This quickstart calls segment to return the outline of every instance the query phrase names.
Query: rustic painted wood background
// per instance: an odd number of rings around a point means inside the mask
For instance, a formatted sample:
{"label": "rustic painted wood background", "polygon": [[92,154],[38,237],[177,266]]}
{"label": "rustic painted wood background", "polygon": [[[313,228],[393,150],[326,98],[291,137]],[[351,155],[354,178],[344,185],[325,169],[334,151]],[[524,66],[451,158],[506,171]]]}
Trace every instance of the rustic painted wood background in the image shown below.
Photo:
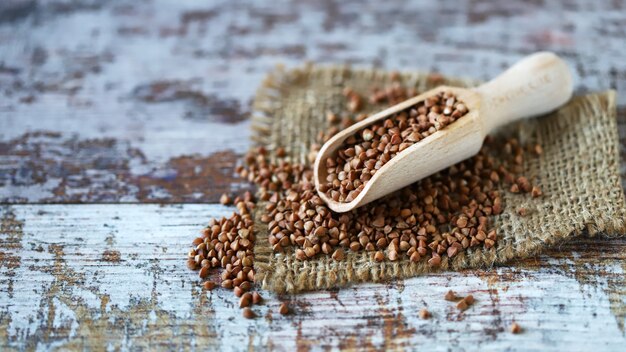
{"label": "rustic painted wood background", "polygon": [[[493,270],[440,274],[381,285],[366,285],[329,292],[280,297],[265,293],[267,304],[257,309],[260,319],[242,320],[233,294],[218,289],[208,294],[200,290],[196,276],[185,268],[184,255],[190,240],[212,216],[228,215],[233,209],[214,204],[221,193],[246,187],[232,177],[234,161],[249,145],[248,116],[254,90],[277,62],[293,66],[310,61],[400,69],[435,70],[448,74],[487,79],[528,53],[545,49],[558,52],[575,68],[577,92],[618,89],[623,176],[626,163],[626,2],[618,0],[518,1],[476,0],[454,1],[324,1],[4,0],[0,2],[0,331],[0,350],[151,350],[156,348],[212,350],[271,349],[290,351],[338,348],[457,350],[622,350],[626,344],[626,239],[584,239],[564,245],[536,258]],[[448,288],[475,295],[478,304],[461,315],[441,298]],[[295,313],[285,317],[276,313],[279,301],[289,301]],[[514,319],[525,329],[522,335],[511,335],[507,329]],[[430,321],[418,319],[418,310],[425,306],[435,315]]]}

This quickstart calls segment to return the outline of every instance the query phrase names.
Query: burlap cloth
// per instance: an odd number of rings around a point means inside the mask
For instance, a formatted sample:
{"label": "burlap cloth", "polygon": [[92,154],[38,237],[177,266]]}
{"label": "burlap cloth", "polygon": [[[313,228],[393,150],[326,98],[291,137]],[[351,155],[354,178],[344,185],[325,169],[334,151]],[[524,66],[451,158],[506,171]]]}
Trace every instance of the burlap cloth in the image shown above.
{"label": "burlap cloth", "polygon": [[[443,255],[441,268],[434,270],[457,270],[465,268],[490,267],[517,258],[532,256],[551,246],[580,235],[593,236],[600,233],[610,236],[618,236],[626,233],[624,196],[620,183],[615,91],[579,96],[555,113],[506,127],[502,133],[515,133],[521,142],[539,143],[545,152],[538,158],[528,158],[524,165],[526,176],[538,179],[545,195],[540,198],[504,192],[505,211],[493,220],[498,234],[497,246],[489,250],[471,249],[451,259]],[[331,67],[321,68],[309,65],[300,69],[287,71],[279,67],[268,76],[256,96],[252,126],[254,141],[272,150],[280,145],[284,147],[292,161],[306,163],[310,145],[315,142],[319,131],[328,129],[326,111],[345,111],[346,100],[341,91],[347,85],[366,96],[373,85],[383,87],[389,83],[389,72],[373,70],[352,70],[346,67]],[[413,263],[406,259],[395,262],[375,262],[368,252],[353,253],[349,251],[345,261],[338,262],[326,256],[306,261],[297,261],[293,253],[273,254],[268,242],[266,225],[257,220],[255,227],[258,235],[255,248],[257,275],[257,281],[263,288],[281,293],[333,288],[359,282],[375,282],[398,278],[406,278],[433,271],[424,261]],[[403,85],[415,87],[420,92],[441,84],[457,86],[474,86],[479,82],[415,73],[400,74]],[[523,218],[515,213],[520,206],[531,211]],[[369,104],[365,110],[376,111],[382,107]]]}

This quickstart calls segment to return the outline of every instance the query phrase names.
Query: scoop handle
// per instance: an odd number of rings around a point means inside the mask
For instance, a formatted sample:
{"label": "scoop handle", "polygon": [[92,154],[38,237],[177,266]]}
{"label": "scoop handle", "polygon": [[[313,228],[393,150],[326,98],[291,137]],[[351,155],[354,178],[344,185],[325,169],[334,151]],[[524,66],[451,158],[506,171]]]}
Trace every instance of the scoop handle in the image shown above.
{"label": "scoop handle", "polygon": [[544,114],[554,110],[562,105],[571,98],[573,90],[573,78],[567,63],[552,52],[539,52],[526,57],[495,78],[474,89],[482,96],[481,113],[487,134],[498,127],[520,119]]}

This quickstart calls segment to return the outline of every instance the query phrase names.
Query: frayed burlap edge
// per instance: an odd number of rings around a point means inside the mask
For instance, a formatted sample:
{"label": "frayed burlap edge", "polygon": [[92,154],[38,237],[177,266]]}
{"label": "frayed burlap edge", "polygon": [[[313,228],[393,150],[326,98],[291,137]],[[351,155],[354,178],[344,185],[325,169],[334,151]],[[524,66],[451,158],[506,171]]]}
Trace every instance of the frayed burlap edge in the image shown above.
{"label": "frayed burlap edge", "polygon": [[[626,209],[619,173],[619,155],[616,116],[615,92],[610,91],[576,98],[555,113],[507,127],[502,133],[513,133],[524,142],[541,144],[545,150],[541,157],[525,160],[525,174],[538,181],[544,192],[544,197],[534,199],[527,195],[504,193],[505,211],[495,218],[494,225],[500,236],[496,248],[489,250],[470,250],[451,259],[444,255],[440,269],[430,268],[425,261],[413,263],[406,259],[395,262],[375,262],[367,252],[349,253],[344,261],[338,262],[324,256],[309,261],[297,261],[292,253],[274,254],[269,246],[266,226],[259,221],[261,210],[256,212],[257,243],[255,249],[256,280],[263,288],[281,293],[333,288],[360,282],[375,282],[415,276],[436,270],[456,270],[482,267],[486,268],[518,258],[536,255],[547,248],[582,234],[593,236],[600,233],[616,236],[626,233]],[[389,73],[377,70],[353,70],[348,67],[318,67],[308,65],[302,68],[288,71],[280,66],[266,78],[257,94],[252,121],[253,141],[272,150],[280,146],[284,147],[292,161],[306,163],[310,145],[314,142],[319,131],[327,128],[326,111],[344,111],[345,98],[340,93],[346,85],[365,94],[372,85],[384,86],[389,83]],[[403,84],[424,91],[438,85],[471,86],[479,82],[417,73],[401,74]],[[522,218],[516,212],[522,206],[530,212]],[[380,110],[381,106],[367,106],[370,111]]]}

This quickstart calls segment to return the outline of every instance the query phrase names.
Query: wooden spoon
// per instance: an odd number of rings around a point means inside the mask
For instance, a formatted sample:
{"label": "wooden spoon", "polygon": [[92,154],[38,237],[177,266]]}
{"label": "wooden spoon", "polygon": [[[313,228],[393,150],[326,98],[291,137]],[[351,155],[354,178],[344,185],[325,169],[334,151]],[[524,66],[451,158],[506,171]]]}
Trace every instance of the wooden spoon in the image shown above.
{"label": "wooden spoon", "polygon": [[[324,144],[318,154],[314,165],[315,181],[318,194],[334,212],[346,212],[375,200],[472,156],[478,153],[487,134],[501,126],[523,118],[533,117],[547,113],[561,106],[571,98],[573,89],[573,79],[567,64],[553,53],[547,52],[540,52],[525,58],[494,79],[478,87],[471,89],[441,86],[393,106],[366,119],[340,132]],[[379,169],[366,184],[358,196],[352,202],[338,202],[333,200],[324,193],[319,191],[320,184],[326,183],[327,172],[324,162],[343,144],[344,140],[367,126],[408,108],[441,92],[451,92],[470,109],[468,113],[451,124],[416,143],[399,153]]]}

